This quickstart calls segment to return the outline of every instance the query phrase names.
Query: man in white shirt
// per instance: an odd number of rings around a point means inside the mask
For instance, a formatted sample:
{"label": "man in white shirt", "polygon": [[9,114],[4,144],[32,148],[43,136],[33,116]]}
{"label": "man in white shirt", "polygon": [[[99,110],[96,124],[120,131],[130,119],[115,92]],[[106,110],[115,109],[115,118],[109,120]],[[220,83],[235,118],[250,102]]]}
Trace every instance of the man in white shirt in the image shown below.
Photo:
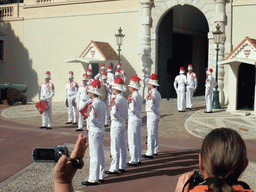
{"label": "man in white shirt", "polygon": [[82,182],[82,185],[90,186],[91,185],[98,185],[98,183],[104,183],[105,171],[105,162],[103,144],[104,136],[105,128],[104,130],[105,114],[105,105],[99,98],[100,95],[101,97],[100,89],[101,85],[100,81],[95,79],[91,84],[88,91],[89,96],[91,100],[88,107],[88,128],[89,148],[90,160],[89,177],[88,181]]}
{"label": "man in white shirt", "polygon": [[[88,89],[87,80],[87,76],[85,72],[82,76],[82,85],[80,85],[76,96],[76,99],[78,111],[82,110],[89,101],[90,99],[88,95]],[[78,125],[78,129],[75,131],[83,131],[83,121],[84,117],[82,116],[80,112],[79,111]]]}
{"label": "man in white shirt", "polygon": [[206,77],[205,86],[205,95],[206,105],[206,109],[205,113],[212,113],[212,109],[213,93],[213,89],[216,85],[216,82],[213,76],[212,75],[213,70],[210,68],[206,73],[207,79]]}
{"label": "man in white shirt", "polygon": [[177,107],[179,112],[185,112],[184,108],[186,107],[184,107],[185,101],[185,88],[187,83],[187,79],[185,75],[184,76],[185,71],[184,67],[180,67],[180,75],[176,76],[174,83],[174,87],[176,91],[177,95]]}
{"label": "man in white shirt", "polygon": [[196,73],[193,72],[193,69],[192,64],[189,64],[188,67],[187,79],[186,92],[186,109],[191,109],[193,105],[192,100],[194,94],[197,87],[197,77]]}
{"label": "man in white shirt", "polygon": [[102,75],[104,71],[105,73],[106,67],[105,69],[105,64],[101,64],[101,70],[100,68],[101,72],[100,72],[93,78],[96,79],[100,80],[101,84],[102,82]]}
{"label": "man in white shirt", "polygon": [[147,122],[147,135],[148,133],[147,140],[147,152],[141,157],[146,158],[153,159],[153,155],[157,156],[158,154],[158,125],[160,118],[160,113],[159,108],[161,100],[161,96],[157,89],[157,86],[159,86],[158,82],[158,78],[157,74],[152,74],[148,83],[148,87],[150,90],[147,96],[146,97],[146,102]]}
{"label": "man in white shirt", "polygon": [[121,77],[117,77],[112,85],[112,91],[114,96],[111,100],[110,104],[111,116],[111,127],[110,131],[111,141],[111,152],[112,160],[109,171],[107,171],[107,174],[118,174],[118,171],[125,172],[126,164],[126,146],[125,139],[126,121],[128,117],[128,105],[126,99],[122,96],[121,92],[122,92],[127,89],[124,82]]}
{"label": "man in white shirt", "polygon": [[141,164],[142,152],[141,131],[142,124],[142,120],[140,116],[141,112],[141,108],[143,103],[143,99],[139,93],[138,91],[140,88],[140,83],[141,79],[136,75],[137,76],[132,76],[130,80],[130,84],[128,86],[131,93],[127,100],[128,104],[128,137],[129,153],[131,158],[129,162],[126,164],[129,166],[136,166],[139,164]]}
{"label": "man in white shirt", "polygon": [[121,64],[122,63],[118,63],[117,68],[118,69],[120,70],[120,76],[123,80],[125,83],[126,79],[126,74],[124,70],[122,69]]}
{"label": "man in white shirt", "polygon": [[[45,84],[44,82],[41,86],[40,100],[47,101],[49,107],[42,113],[42,126],[38,128],[42,129],[40,128],[52,129],[52,98],[54,95],[54,86],[50,81],[51,77],[50,71],[47,71],[45,74]],[[48,120],[48,126],[47,123],[47,118]]]}
{"label": "man in white shirt", "polygon": [[[65,94],[68,110],[68,122],[65,124],[72,124],[72,119],[75,126],[77,123],[77,106],[75,99],[76,99],[76,95],[78,90],[78,85],[77,83],[73,81],[74,77],[73,71],[69,71],[68,78],[69,78],[69,82],[66,83],[66,89]],[[73,116],[72,114],[73,111]]]}

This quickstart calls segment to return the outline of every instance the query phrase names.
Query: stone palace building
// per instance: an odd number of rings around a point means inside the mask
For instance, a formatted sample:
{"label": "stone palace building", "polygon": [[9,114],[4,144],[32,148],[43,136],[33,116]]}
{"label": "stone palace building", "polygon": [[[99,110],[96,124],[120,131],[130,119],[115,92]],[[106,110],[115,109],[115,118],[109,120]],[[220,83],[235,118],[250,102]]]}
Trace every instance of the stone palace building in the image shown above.
{"label": "stone palace building", "polygon": [[191,62],[198,77],[198,88],[194,95],[204,95],[205,73],[210,66],[216,72],[216,46],[212,37],[218,23],[224,35],[219,46],[218,61],[218,81],[221,104],[228,104],[228,110],[233,111],[244,109],[256,110],[255,103],[255,77],[256,49],[255,45],[256,33],[256,0],[23,0],[0,4],[0,83],[10,82],[16,84],[26,84],[28,88],[27,95],[29,101],[39,101],[40,86],[44,81],[44,74],[47,70],[51,71],[53,82],[55,86],[55,95],[52,101],[65,101],[65,84],[68,80],[68,74],[70,70],[74,71],[75,79],[81,85],[81,77],[88,67],[93,69],[95,75],[98,71],[100,63],[116,67],[117,63],[118,48],[115,37],[121,27],[125,36],[121,48],[121,61],[123,68],[126,72],[128,81],[132,75],[138,74],[143,79],[141,92],[144,96],[147,92],[147,82],[151,73],[157,73],[159,77],[159,90],[163,98],[177,97],[173,85],[173,81],[181,66],[187,67]]}

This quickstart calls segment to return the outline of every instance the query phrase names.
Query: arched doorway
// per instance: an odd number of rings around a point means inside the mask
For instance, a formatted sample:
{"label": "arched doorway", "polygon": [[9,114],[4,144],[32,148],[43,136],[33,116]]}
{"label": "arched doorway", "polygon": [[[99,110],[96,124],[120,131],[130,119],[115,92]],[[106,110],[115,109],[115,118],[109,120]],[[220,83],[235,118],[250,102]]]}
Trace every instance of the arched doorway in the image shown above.
{"label": "arched doorway", "polygon": [[255,65],[248,64],[244,63],[241,63],[238,69],[238,82],[237,101],[237,109],[245,109],[254,110],[254,103],[255,83]]}
{"label": "arched doorway", "polygon": [[206,19],[204,15],[200,10],[193,6],[187,5],[179,6],[172,7],[162,18],[159,24],[157,32],[157,46],[156,44],[157,63],[159,78],[159,83],[160,85],[159,90],[163,98],[172,98],[176,97],[176,93],[173,86],[173,82],[175,78],[179,73],[179,69],[182,65],[186,70],[188,65],[192,62],[194,71],[198,77],[198,87],[194,95],[204,95],[205,83],[205,72],[208,65],[208,37],[209,27]]}

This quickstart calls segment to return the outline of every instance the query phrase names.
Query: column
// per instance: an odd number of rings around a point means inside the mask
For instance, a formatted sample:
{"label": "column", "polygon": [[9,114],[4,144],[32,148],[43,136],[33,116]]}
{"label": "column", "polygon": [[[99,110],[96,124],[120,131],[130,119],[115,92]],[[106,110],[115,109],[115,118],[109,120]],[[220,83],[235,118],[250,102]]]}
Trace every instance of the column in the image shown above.
{"label": "column", "polygon": [[140,75],[142,79],[141,88],[141,92],[143,99],[145,96],[148,92],[148,88],[147,84],[149,80],[151,72],[152,59],[151,58],[151,25],[152,21],[151,16],[151,9],[152,1],[150,0],[139,0],[140,5],[141,3],[140,16],[140,49],[139,53],[141,60],[140,59],[140,64],[142,68],[141,75]]}
{"label": "column", "polygon": [[[225,7],[225,1],[227,0],[215,0],[215,17],[214,15],[215,27],[218,23],[219,24],[221,28],[220,29],[224,34],[225,32],[225,22],[226,18]],[[225,101],[223,89],[224,87],[224,65],[218,65],[218,78],[217,83],[218,81],[219,94],[220,104],[223,105]],[[220,61],[224,60],[225,42],[225,37],[224,37],[221,44],[219,46],[220,51],[219,49],[218,61]],[[215,59],[216,57],[216,52],[214,48],[215,54]],[[216,64],[216,59],[215,62]],[[214,30],[216,30],[215,28]]]}

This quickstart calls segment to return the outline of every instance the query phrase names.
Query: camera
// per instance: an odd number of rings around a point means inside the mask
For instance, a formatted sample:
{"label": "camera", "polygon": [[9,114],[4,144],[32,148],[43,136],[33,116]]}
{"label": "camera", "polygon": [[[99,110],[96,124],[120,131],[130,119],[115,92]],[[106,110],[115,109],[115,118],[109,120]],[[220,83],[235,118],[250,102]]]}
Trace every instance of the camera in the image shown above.
{"label": "camera", "polygon": [[32,156],[35,162],[57,162],[60,158],[63,154],[64,155],[68,156],[68,149],[67,147],[63,145],[59,145],[58,147],[54,148],[34,148],[32,154]]}
{"label": "camera", "polygon": [[195,171],[194,174],[195,175],[192,175],[190,179],[188,180],[190,180],[189,185],[189,189],[190,189],[198,185],[202,182],[204,181],[204,180],[201,175],[199,171]]}
{"label": "camera", "polygon": [[184,192],[184,188],[188,185],[189,185],[189,189],[191,189],[196,186],[203,182],[204,180],[199,171],[195,171],[194,173],[190,178],[185,184],[183,188],[182,192]]}

